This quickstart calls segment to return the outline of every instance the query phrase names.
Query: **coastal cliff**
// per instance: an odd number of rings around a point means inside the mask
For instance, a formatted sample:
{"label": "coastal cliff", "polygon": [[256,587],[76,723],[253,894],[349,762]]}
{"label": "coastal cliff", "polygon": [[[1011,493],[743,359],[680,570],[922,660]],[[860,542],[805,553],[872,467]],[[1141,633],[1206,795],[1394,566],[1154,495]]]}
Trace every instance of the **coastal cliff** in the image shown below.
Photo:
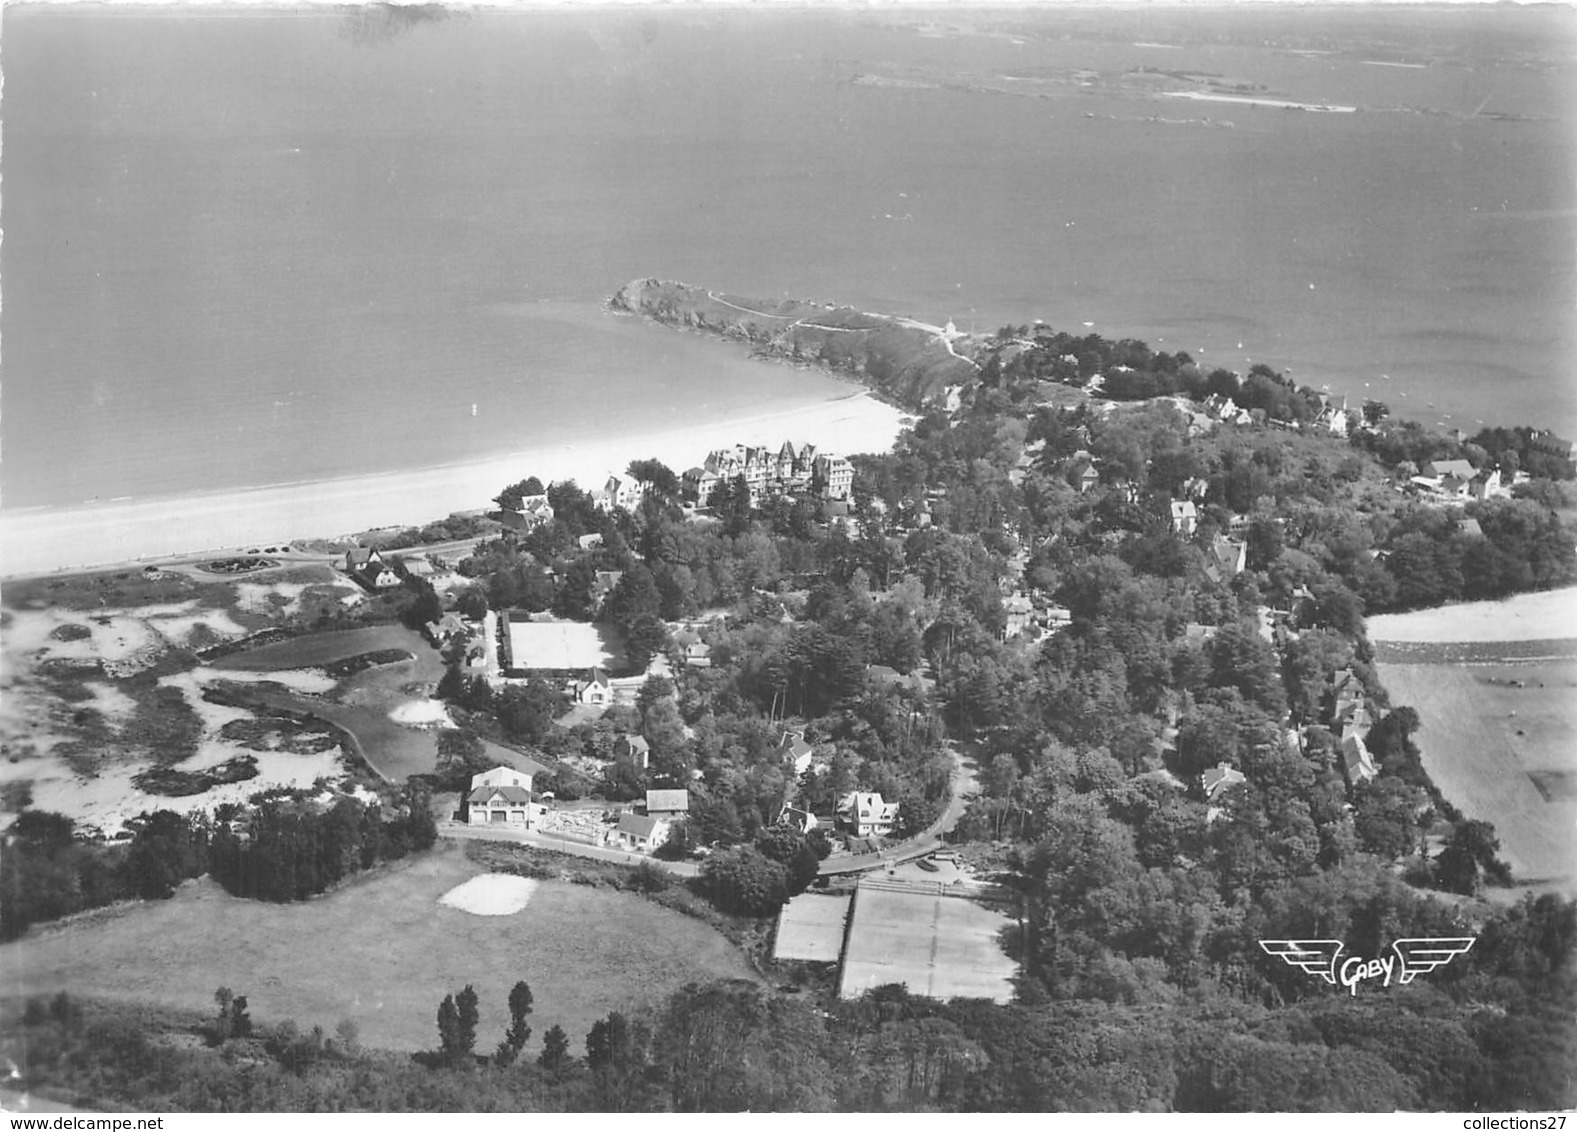
{"label": "coastal cliff", "polygon": [[611,309],[645,316],[677,328],[691,329],[749,343],[760,355],[818,367],[858,379],[889,398],[913,409],[944,395],[947,387],[968,384],[978,371],[969,337],[946,328],[903,317],[863,312],[847,307],[796,300],[762,300],[735,296],[671,281],[644,279],[630,282],[609,300]]}

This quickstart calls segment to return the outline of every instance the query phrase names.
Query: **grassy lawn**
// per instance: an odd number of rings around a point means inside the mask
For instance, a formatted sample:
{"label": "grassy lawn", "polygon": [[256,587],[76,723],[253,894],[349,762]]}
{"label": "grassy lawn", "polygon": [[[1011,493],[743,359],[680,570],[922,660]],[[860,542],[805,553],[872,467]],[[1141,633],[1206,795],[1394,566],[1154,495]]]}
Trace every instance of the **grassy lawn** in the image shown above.
{"label": "grassy lawn", "polygon": [[302,904],[279,905],[235,899],[207,880],[188,885],[169,901],[106,910],[0,947],[0,962],[14,991],[28,994],[58,991],[206,1010],[220,984],[249,997],[253,1019],[270,1024],[291,1017],[305,1029],[319,1023],[330,1033],[341,1018],[353,1018],[368,1046],[412,1051],[436,1046],[436,1010],[444,995],[473,983],[481,999],[478,1050],[492,1050],[507,1024],[507,994],[517,980],[526,979],[534,991],[532,1055],[551,1024],[563,1025],[577,1055],[593,1022],[610,1011],[657,1003],[687,982],[752,975],[743,954],[712,928],[632,894],[556,881],[540,881],[526,909],[511,916],[479,917],[437,903],[442,894],[486,870],[466,859],[459,846],[442,844],[430,854],[360,879],[337,892]]}
{"label": "grassy lawn", "polygon": [[1412,706],[1422,722],[1415,739],[1421,749],[1423,765],[1445,797],[1466,815],[1494,823],[1506,858],[1520,881],[1563,880],[1569,889],[1577,876],[1577,694],[1577,664],[1568,660],[1543,664],[1485,665],[1419,664],[1378,664],[1378,672],[1395,705]]}
{"label": "grassy lawn", "polygon": [[435,650],[417,633],[398,625],[382,625],[366,628],[313,633],[235,653],[215,661],[212,667],[261,671],[277,671],[308,667],[317,667],[366,653],[392,648],[403,649],[421,658],[431,658],[431,664],[426,667],[438,677],[442,675],[442,665]]}

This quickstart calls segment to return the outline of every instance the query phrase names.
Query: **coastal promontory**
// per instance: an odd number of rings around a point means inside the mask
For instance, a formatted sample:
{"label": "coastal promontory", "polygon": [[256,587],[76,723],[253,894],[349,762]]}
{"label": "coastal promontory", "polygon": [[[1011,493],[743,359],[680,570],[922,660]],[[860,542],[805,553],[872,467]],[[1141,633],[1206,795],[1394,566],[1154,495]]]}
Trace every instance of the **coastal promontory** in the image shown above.
{"label": "coastal promontory", "polygon": [[969,337],[952,329],[901,316],[863,312],[847,306],[801,300],[768,300],[743,297],[676,282],[648,278],[628,284],[609,300],[612,309],[643,315],[665,324],[748,342],[760,354],[853,376],[907,406],[916,407],[943,394],[948,387],[966,385],[978,372]]}

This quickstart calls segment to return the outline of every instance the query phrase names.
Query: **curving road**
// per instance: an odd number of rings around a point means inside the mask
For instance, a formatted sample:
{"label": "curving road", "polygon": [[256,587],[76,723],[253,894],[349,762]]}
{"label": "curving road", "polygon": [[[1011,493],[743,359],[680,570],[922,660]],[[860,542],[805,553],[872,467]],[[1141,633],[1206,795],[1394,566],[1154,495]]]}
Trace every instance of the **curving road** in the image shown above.
{"label": "curving road", "polygon": [[954,764],[947,803],[938,819],[914,838],[874,853],[829,858],[823,862],[817,873],[822,876],[845,875],[879,869],[925,856],[945,847],[944,836],[953,830],[967,808],[970,799],[977,794],[975,765],[959,749],[955,740],[948,740],[947,745]]}

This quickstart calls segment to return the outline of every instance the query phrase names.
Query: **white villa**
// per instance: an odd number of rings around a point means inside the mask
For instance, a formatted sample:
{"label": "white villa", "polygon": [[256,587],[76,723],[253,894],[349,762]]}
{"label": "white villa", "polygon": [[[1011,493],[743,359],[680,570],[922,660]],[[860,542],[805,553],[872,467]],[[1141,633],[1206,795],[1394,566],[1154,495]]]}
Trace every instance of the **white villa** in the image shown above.
{"label": "white villa", "polygon": [[531,788],[533,775],[503,766],[472,776],[470,790],[466,797],[466,823],[472,825],[509,824],[528,829],[540,823],[546,808],[534,801]]}

